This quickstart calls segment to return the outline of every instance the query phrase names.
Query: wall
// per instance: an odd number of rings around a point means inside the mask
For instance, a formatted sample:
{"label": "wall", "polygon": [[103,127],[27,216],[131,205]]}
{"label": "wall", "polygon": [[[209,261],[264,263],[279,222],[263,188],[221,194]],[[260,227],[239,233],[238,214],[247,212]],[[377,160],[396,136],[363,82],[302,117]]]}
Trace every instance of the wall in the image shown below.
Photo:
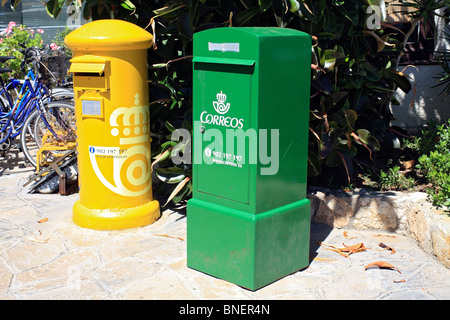
{"label": "wall", "polygon": [[412,89],[407,95],[399,89],[396,94],[396,99],[400,102],[400,106],[390,106],[396,120],[392,121],[392,125],[396,125],[405,128],[414,129],[423,125],[426,125],[428,121],[442,122],[450,118],[450,96],[444,101],[444,96],[439,94],[444,87],[430,88],[439,83],[437,78],[443,69],[438,65],[421,65],[414,68],[409,66],[404,72],[412,78],[416,88],[415,97]]}
{"label": "wall", "polygon": [[[408,67],[404,72],[410,76],[415,85],[415,94],[413,89],[407,94],[400,90],[397,91],[396,97],[400,102],[400,106],[392,106],[391,109],[396,119],[392,124],[405,128],[414,129],[425,124],[429,121],[442,122],[450,118],[450,95],[445,101],[443,95],[439,95],[445,86],[431,88],[439,83],[440,74],[444,70],[437,64],[435,65],[418,65],[415,67]],[[435,22],[437,30],[434,41],[435,45],[434,50],[434,58],[441,53],[449,54],[450,50],[450,23],[442,18],[437,16]],[[437,13],[441,15],[445,15],[444,10],[440,9]],[[405,67],[400,65],[399,72]]]}

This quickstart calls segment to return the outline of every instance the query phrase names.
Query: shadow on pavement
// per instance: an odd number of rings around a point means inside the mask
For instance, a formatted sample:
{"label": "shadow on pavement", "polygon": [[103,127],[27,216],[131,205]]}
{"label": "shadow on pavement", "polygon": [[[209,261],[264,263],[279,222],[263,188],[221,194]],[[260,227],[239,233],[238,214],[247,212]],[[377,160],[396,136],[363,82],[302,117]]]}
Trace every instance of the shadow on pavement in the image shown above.
{"label": "shadow on pavement", "polygon": [[319,243],[325,240],[331,232],[332,232],[333,228],[325,224],[312,222],[311,224],[310,239],[310,263],[318,254],[317,252],[320,247]]}

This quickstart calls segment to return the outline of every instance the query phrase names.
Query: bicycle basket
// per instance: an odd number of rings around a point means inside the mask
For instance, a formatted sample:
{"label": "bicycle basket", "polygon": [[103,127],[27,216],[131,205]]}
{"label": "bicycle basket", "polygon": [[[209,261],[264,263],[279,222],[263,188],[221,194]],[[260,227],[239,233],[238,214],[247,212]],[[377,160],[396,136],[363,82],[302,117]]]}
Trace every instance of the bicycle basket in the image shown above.
{"label": "bicycle basket", "polygon": [[66,79],[70,65],[70,57],[63,53],[58,53],[54,55],[50,55],[42,57],[41,62],[39,67],[39,71],[42,76],[42,80],[48,85],[52,86],[57,85],[61,83]]}

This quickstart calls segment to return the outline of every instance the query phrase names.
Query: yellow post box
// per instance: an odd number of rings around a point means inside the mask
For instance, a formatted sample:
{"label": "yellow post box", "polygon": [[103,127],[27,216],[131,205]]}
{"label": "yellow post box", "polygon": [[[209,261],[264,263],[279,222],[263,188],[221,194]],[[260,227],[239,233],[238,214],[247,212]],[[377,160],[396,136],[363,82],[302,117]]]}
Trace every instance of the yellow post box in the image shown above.
{"label": "yellow post box", "polygon": [[77,140],[80,198],[73,207],[73,220],[77,225],[88,228],[106,230],[132,228],[150,224],[160,217],[159,203],[153,199],[151,179],[151,161],[148,92],[147,50],[151,45],[153,40],[152,35],[143,29],[131,23],[118,20],[98,20],[86,24],[70,33],[64,40],[73,53],[69,72],[73,73],[77,130]]}

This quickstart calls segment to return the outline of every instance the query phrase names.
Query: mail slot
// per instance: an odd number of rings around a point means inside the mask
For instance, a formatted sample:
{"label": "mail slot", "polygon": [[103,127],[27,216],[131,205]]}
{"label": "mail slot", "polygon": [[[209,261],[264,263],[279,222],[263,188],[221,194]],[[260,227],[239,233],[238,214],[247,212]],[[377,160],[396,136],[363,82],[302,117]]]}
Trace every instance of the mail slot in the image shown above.
{"label": "mail slot", "polygon": [[99,20],[86,24],[72,32],[64,40],[73,53],[70,70],[73,75],[77,129],[77,140],[80,198],[73,207],[73,220],[77,225],[88,228],[105,230],[120,229],[143,226],[153,222],[160,217],[159,203],[153,199],[151,177],[150,129],[147,75],[147,49],[152,45],[152,35],[132,23],[118,20]]}
{"label": "mail slot", "polygon": [[109,88],[110,70],[109,66],[111,61],[106,58],[92,55],[81,55],[83,56],[76,57],[71,60],[71,66],[69,70],[77,80],[77,86],[85,91],[89,89],[94,90],[98,92],[107,92]]}
{"label": "mail slot", "polygon": [[310,84],[311,39],[308,34],[291,29],[245,27],[241,28],[216,28],[194,34],[193,83],[193,197],[188,203],[187,214],[187,263],[189,267],[254,290],[307,266],[309,262],[310,204],[306,196]]}

